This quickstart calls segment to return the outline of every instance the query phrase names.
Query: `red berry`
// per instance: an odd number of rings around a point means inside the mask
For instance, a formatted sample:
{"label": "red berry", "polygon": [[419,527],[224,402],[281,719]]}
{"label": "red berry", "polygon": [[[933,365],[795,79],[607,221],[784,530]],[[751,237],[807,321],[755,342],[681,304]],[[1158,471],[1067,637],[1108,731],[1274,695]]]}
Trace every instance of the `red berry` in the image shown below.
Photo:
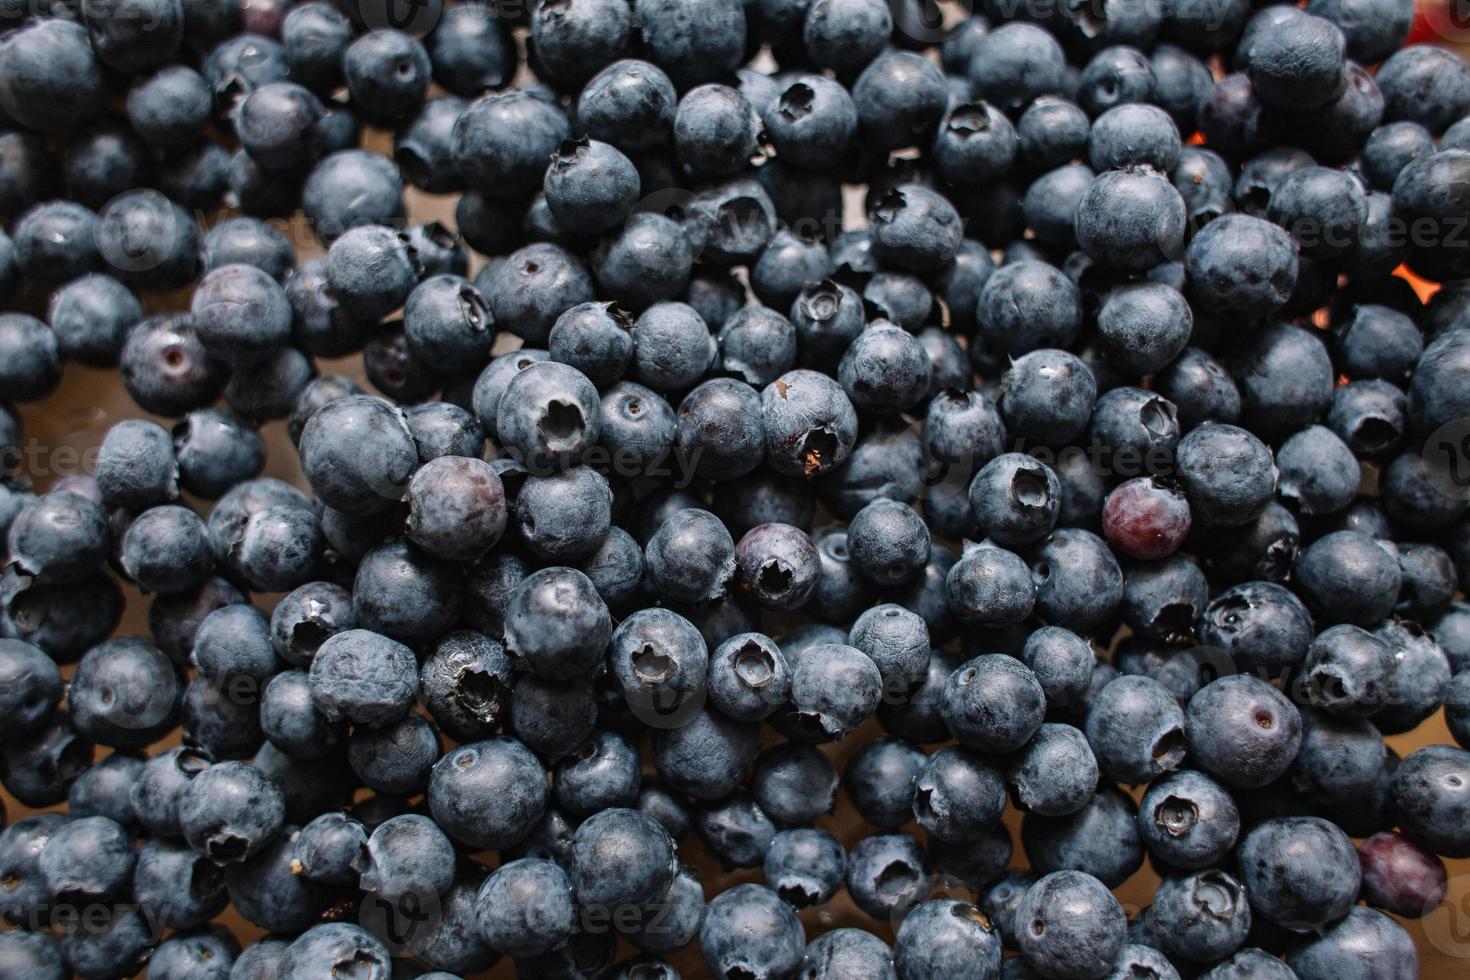
{"label": "red berry", "polygon": [[1171,483],[1156,477],[1139,477],[1122,483],[1110,493],[1104,505],[1102,517],[1104,535],[1114,549],[1130,557],[1143,560],[1161,559],[1174,553],[1182,544],[1191,526],[1191,515],[1188,501],[1180,489]]}
{"label": "red berry", "polygon": [[281,0],[244,0],[241,4],[241,32],[275,38],[280,38],[281,29],[289,4]]}
{"label": "red berry", "polygon": [[1440,858],[1396,832],[1381,832],[1363,841],[1358,847],[1362,873],[1361,895],[1368,903],[1388,912],[1411,918],[1421,917],[1438,906],[1445,897],[1447,875],[1445,867]]}

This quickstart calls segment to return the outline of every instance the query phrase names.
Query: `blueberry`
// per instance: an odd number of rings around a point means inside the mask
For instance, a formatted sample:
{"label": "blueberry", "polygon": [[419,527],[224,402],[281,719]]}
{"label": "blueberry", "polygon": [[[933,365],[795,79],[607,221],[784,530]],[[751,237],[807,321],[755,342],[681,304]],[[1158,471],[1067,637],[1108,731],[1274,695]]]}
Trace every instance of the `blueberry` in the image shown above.
{"label": "blueberry", "polygon": [[1015,933],[1017,944],[1027,961],[1048,976],[1074,978],[1105,977],[1122,950],[1125,942],[1126,920],[1121,908],[1098,880],[1079,871],[1058,871],[1044,876],[1028,889],[1015,911]]}
{"label": "blueberry", "polygon": [[185,929],[202,925],[221,912],[228,902],[222,868],[210,859],[180,842],[155,839],[145,842],[138,850],[132,877],[133,896],[138,902],[156,910],[158,920],[172,928]]}
{"label": "blueberry", "polygon": [[556,218],[565,225],[594,232],[610,229],[621,223],[639,197],[639,178],[632,162],[611,144],[589,141],[585,139],[562,143],[546,173],[547,202]]}
{"label": "blueberry", "polygon": [[101,816],[109,818],[131,830],[136,828],[138,822],[131,806],[131,789],[145,762],[141,756],[122,752],[117,752],[96,763],[78,776],[68,792],[68,812],[76,817]]}
{"label": "blueberry", "polygon": [[123,904],[111,905],[103,904],[100,913],[86,929],[72,923],[62,934],[61,948],[68,965],[78,974],[91,975],[127,974],[138,970],[150,953],[149,944],[154,938],[145,916],[136,906]]}
{"label": "blueberry", "polygon": [[91,741],[119,748],[140,748],[157,740],[176,723],[180,685],[174,666],[159,650],[146,640],[135,637],[118,637],[104,641],[91,649],[81,658],[71,682],[68,697],[74,729]]}
{"label": "blueberry", "polygon": [[378,398],[357,395],[339,398],[325,404],[311,416],[302,432],[300,449],[303,472],[317,494],[329,505],[350,514],[368,514],[383,510],[395,500],[401,500],[418,458],[410,429],[401,410]]}
{"label": "blueberry", "polygon": [[999,448],[1006,434],[1032,441],[1065,441],[1077,435],[1085,426],[1092,412],[1097,392],[1096,380],[1083,362],[1068,352],[1050,349],[1040,349],[1028,352],[1013,360],[1000,382],[998,405],[1005,427],[996,426],[996,434],[991,440],[979,442],[982,456],[992,447]]}
{"label": "blueberry", "polygon": [[644,559],[649,581],[663,594],[677,601],[692,602],[722,595],[736,571],[737,554],[735,544],[729,533],[714,515],[704,510],[691,508],[676,512],[661,524],[645,546]]}
{"label": "blueberry", "polygon": [[1036,882],[1039,876],[1027,870],[1012,870],[1006,872],[982,894],[980,908],[992,921],[1001,935],[1005,948],[1009,950],[1018,950],[1016,911],[1030,886]]}
{"label": "blueberry", "polygon": [[571,881],[580,902],[587,906],[613,908],[619,905],[643,903],[664,895],[678,872],[672,842],[659,824],[641,811],[624,808],[608,808],[587,819],[577,830],[572,849]]}
{"label": "blueberry", "polygon": [[1040,872],[1050,872],[1069,868],[1084,871],[1111,887],[1117,887],[1139,869],[1144,860],[1144,848],[1137,826],[1137,810],[1131,799],[1105,779],[1081,809],[1058,818],[1028,812],[1022,823],[1022,840],[1034,868]]}
{"label": "blueberry", "polygon": [[801,32],[805,52],[814,64],[845,74],[856,72],[871,61],[887,44],[894,25],[892,9],[873,0],[816,0],[805,8]]}
{"label": "blueberry", "polygon": [[342,57],[352,40],[353,30],[347,15],[330,4],[311,3],[292,6],[286,13],[281,25],[281,38],[284,56],[292,78],[319,94],[328,94],[343,82]]}
{"label": "blueberry", "polygon": [[913,787],[926,760],[924,754],[906,743],[891,738],[868,743],[849,760],[844,776],[848,794],[857,810],[869,822],[883,829],[895,829],[913,818]]}
{"label": "blueberry", "polygon": [[480,459],[485,450],[485,434],[478,420],[467,408],[445,401],[435,401],[412,407],[406,414],[422,463],[443,457],[461,457]]}
{"label": "blueberry", "polygon": [[1221,527],[1237,527],[1247,523],[1259,514],[1274,492],[1277,475],[1270,450],[1247,430],[1228,424],[1208,422],[1197,427],[1180,439],[1175,458],[1194,516],[1203,523]]}
{"label": "blueberry", "polygon": [[456,575],[457,566],[413,548],[406,540],[379,546],[367,553],[358,567],[353,586],[355,613],[363,628],[378,631],[387,636],[406,639],[425,639],[440,635],[455,621],[461,604],[461,584]]}
{"label": "blueberry", "polygon": [[1173,170],[1180,157],[1179,131],[1170,115],[1162,109],[1144,104],[1130,103],[1114,107],[1102,113],[1094,122],[1088,135],[1088,160],[1094,171],[1101,171],[1146,165],[1166,174]]}
{"label": "blueberry", "polygon": [[790,726],[806,740],[823,741],[838,737],[857,728],[873,714],[881,698],[882,678],[877,667],[870,658],[859,650],[842,643],[823,643],[804,652],[793,664],[790,701]]}
{"label": "blueberry", "polygon": [[142,309],[133,293],[115,279],[101,274],[93,274],[70,282],[55,293],[51,300],[47,320],[55,333],[59,352],[63,358],[94,366],[116,365],[128,333],[142,318]]}
{"label": "blueberry", "polygon": [[461,746],[445,754],[435,766],[428,789],[429,808],[436,823],[458,843],[479,848],[505,848],[524,838],[544,812],[548,794],[544,769],[529,750],[514,739],[503,737]]}
{"label": "blueberry", "polygon": [[1470,75],[1461,63],[1442,57],[1442,51],[1416,45],[1403,48],[1390,55],[1383,63],[1376,79],[1385,97],[1385,122],[1406,119],[1417,122],[1434,134],[1442,133],[1450,124],[1464,116],[1470,100]]}
{"label": "blueberry", "polygon": [[315,165],[301,190],[301,206],[318,238],[329,245],[353,227],[391,223],[401,220],[404,213],[402,179],[392,164],[382,156],[358,149],[346,149],[328,155]]}
{"label": "blueberry", "polygon": [[1381,504],[1390,518],[1400,525],[1423,532],[1444,528],[1458,520],[1466,513],[1466,501],[1441,491],[1435,484],[1437,464],[1421,453],[1404,453],[1394,458],[1382,472]]}
{"label": "blueberry", "polygon": [[1134,784],[1148,781],[1179,767],[1185,754],[1183,713],[1176,701],[1160,684],[1145,677],[1118,677],[1102,689],[1089,706],[1086,728],[1088,741],[1104,773],[1111,778]]}
{"label": "blueberry", "polygon": [[451,7],[443,10],[438,25],[425,41],[432,64],[434,80],[456,95],[468,98],[487,90],[503,87],[515,71],[518,60],[517,48],[495,10]]}
{"label": "blueberry", "polygon": [[757,151],[757,131],[759,119],[751,105],[740,92],[725,85],[708,84],[692,89],[679,102],[673,120],[673,135],[677,155],[693,174],[705,179],[732,177],[743,172]]}
{"label": "blueberry", "polygon": [[80,580],[94,573],[111,551],[111,531],[104,511],[98,503],[73,493],[53,492],[33,499],[20,508],[10,525],[7,541],[7,552],[11,563],[20,573],[45,583],[62,583]]}
{"label": "blueberry", "polygon": [[837,365],[850,344],[864,329],[865,312],[859,295],[851,288],[834,280],[829,279],[805,284],[793,302],[790,311],[790,319],[795,326],[801,363],[828,369]]}
{"label": "blueberry", "polygon": [[51,393],[59,383],[61,374],[60,346],[57,336],[41,321],[22,313],[7,313],[0,316],[0,349],[6,353],[6,366],[0,370],[0,379],[11,393],[11,397],[20,401],[35,401]]}
{"label": "blueberry", "polygon": [[179,821],[182,832],[189,844],[219,864],[236,864],[258,854],[281,834],[284,820],[284,802],[280,791],[268,776],[248,764],[236,762],[221,762],[207,768],[187,784],[179,799]]}
{"label": "blueberry", "polygon": [[842,884],[846,866],[846,854],[836,839],[824,831],[813,828],[797,828],[776,833],[765,855],[763,865],[767,883],[779,896],[794,907],[803,908],[824,903],[837,893]]}
{"label": "blueberry", "polygon": [[1021,160],[1034,170],[1044,172],[1062,166],[1083,155],[1090,137],[1090,124],[1085,113],[1073,103],[1057,96],[1041,96],[1030,103],[1017,121],[1015,128]]}
{"label": "blueberry", "polygon": [[387,724],[400,718],[408,709],[417,691],[417,666],[411,650],[386,636],[363,629],[348,629],[333,635],[321,644],[311,662],[310,675],[312,698],[318,709],[331,721],[346,719],[371,726]]}
{"label": "blueberry", "polygon": [[845,154],[858,128],[858,114],[851,95],[843,86],[821,75],[803,75],[791,82],[761,113],[766,132],[780,157],[793,166],[813,170],[823,170],[828,162]]}
{"label": "blueberry", "polygon": [[1470,759],[1463,750],[1451,746],[1439,745],[1420,749],[1405,758],[1393,776],[1392,793],[1401,828],[1411,839],[1446,857],[1457,857],[1470,851],[1464,835],[1465,792],[1465,768]]}
{"label": "blueberry", "polygon": [[889,586],[899,585],[912,580],[921,572],[929,557],[929,535],[923,522],[911,508],[900,502],[880,497],[862,509],[854,518],[848,529],[848,546],[855,569],[874,584]]}
{"label": "blueberry", "polygon": [[387,973],[391,968],[389,950],[382,942],[361,926],[343,922],[334,922],[312,926],[291,942],[280,960],[279,969],[283,974],[318,980],[323,980],[347,969],[363,969],[370,974]]}
{"label": "blueberry", "polygon": [[971,546],[964,556],[949,569],[945,577],[945,592],[949,612],[962,621],[983,626],[1004,626],[1019,623],[1027,617],[1034,607],[1035,589],[1024,561],[1014,553],[990,544]]}
{"label": "blueberry", "polygon": [[130,793],[135,816],[145,829],[159,836],[180,837],[182,833],[179,824],[179,799],[191,780],[211,764],[209,757],[189,748],[173,748],[151,757],[134,783]]}
{"label": "blueberry", "polygon": [[144,593],[175,594],[193,591],[205,583],[213,567],[212,543],[204,522],[189,509],[178,506],[158,506],[142,512],[123,535],[121,560],[124,569]]}
{"label": "blueberry", "polygon": [[986,282],[977,304],[978,337],[988,342],[997,353],[1020,355],[1035,349],[1069,346],[1080,328],[1082,315],[1081,298],[1076,288],[1059,269],[1040,261],[1024,260],[1003,265]]}
{"label": "blueberry", "polygon": [[461,174],[470,187],[497,197],[516,196],[538,188],[547,167],[547,162],[560,143],[570,135],[567,119],[558,107],[523,91],[486,95],[473,102],[464,110],[454,128],[452,139],[453,153]]}
{"label": "blueberry", "polygon": [[1078,104],[1091,115],[1096,117],[1109,108],[1121,104],[1152,101],[1155,81],[1151,65],[1143,53],[1135,48],[1119,44],[1102,49],[1083,67],[1076,84],[1076,96]]}
{"label": "blueberry", "polygon": [[339,733],[316,708],[311,698],[309,681],[305,671],[287,670],[275,675],[266,684],[260,701],[260,726],[265,737],[282,750],[293,756],[304,759],[324,757],[337,747]]}
{"label": "blueberry", "polygon": [[838,376],[851,402],[860,410],[878,412],[899,411],[911,408],[928,393],[932,376],[932,363],[917,339],[901,328],[877,322],[859,334],[843,357],[838,369]]}
{"label": "blueberry", "polygon": [[700,0],[690,7],[678,7],[670,0],[640,0],[635,5],[634,16],[650,59],[667,73],[679,88],[686,89],[703,82],[713,81],[738,67],[745,49],[746,26],[743,8],[730,0]]}
{"label": "blueberry", "polygon": [[565,941],[574,929],[575,912],[571,885],[565,872],[554,861],[538,858],[523,858],[503,865],[485,879],[475,899],[475,928],[482,941],[497,952],[517,956],[530,956],[545,952]]}
{"label": "blueberry", "polygon": [[1326,621],[1370,625],[1385,617],[1397,601],[1402,577],[1396,560],[1368,536],[1354,531],[1338,531],[1320,538],[1305,550],[1296,562],[1295,575],[1307,600]]}
{"label": "blueberry", "polygon": [[681,391],[691,387],[703,377],[717,357],[717,345],[702,317],[686,303],[654,303],[639,316],[634,327],[633,378],[655,390],[665,392]]}
{"label": "blueberry", "polygon": [[804,945],[801,925],[794,911],[773,891],[757,884],[744,884],[724,891],[709,903],[699,933],[700,946],[710,973],[718,975],[747,973],[752,976],[776,976],[796,970],[801,961]]}
{"label": "blueberry", "polygon": [[723,481],[744,476],[761,465],[765,450],[760,395],[746,383],[730,378],[717,378],[703,383],[692,390],[679,405],[675,442],[685,466],[692,467],[699,475]]}
{"label": "blueberry", "polygon": [[415,901],[421,902],[445,894],[454,882],[454,852],[452,844],[431,818],[420,814],[408,813],[392,817],[373,829],[360,862],[359,887],[385,902],[410,908]]}
{"label": "blueberry", "polygon": [[1005,785],[999,773],[977,754],[958,747],[949,747],[938,751],[928,759],[915,779],[913,810],[915,817],[931,836],[953,844],[976,838],[998,821],[1005,804]]}
{"label": "blueberry", "polygon": [[347,745],[349,762],[354,772],[364,784],[379,792],[407,795],[420,792],[426,787],[432,766],[440,754],[439,738],[432,725],[419,715],[409,714],[398,722],[381,729],[360,729],[354,732]]}
{"label": "blueberry", "polygon": [[240,951],[239,944],[223,926],[186,932],[178,932],[162,943],[148,956],[149,972],[163,978],[190,978],[222,970],[225,965],[231,965]]}
{"label": "blueberry", "polygon": [[[10,34],[0,49],[0,105],[8,116],[30,129],[46,133],[65,132],[97,113],[102,104],[104,74],[88,38],[89,31],[73,20],[57,17],[36,18]],[[115,47],[110,43],[112,32],[108,24],[115,21],[131,21],[113,26],[126,32],[140,25],[129,18],[98,17],[98,47],[119,56],[125,71],[129,65],[126,42]],[[168,38],[171,34],[176,46],[178,22],[176,16],[159,23],[167,28],[157,36],[164,54],[158,63],[169,59]],[[178,13],[158,4],[160,16]]]}
{"label": "blueberry", "polygon": [[1000,655],[989,655],[976,658],[955,670],[943,687],[942,712],[946,726],[962,744],[982,752],[994,753],[1014,751],[1026,743],[1040,726],[1045,705],[1044,695],[1034,675],[1023,665],[1011,658]]}
{"label": "blueberry", "polygon": [[814,543],[805,532],[788,524],[769,523],[756,526],[746,533],[736,547],[734,555],[736,580],[742,590],[763,607],[774,609],[793,609],[801,606],[813,595],[821,575],[821,566]]}
{"label": "blueberry", "polygon": [[483,460],[457,456],[447,456],[432,461],[420,468],[409,482],[407,498],[409,510],[405,531],[410,541],[439,558],[462,561],[478,559],[499,540],[506,521],[505,493],[499,477]]}
{"label": "blueberry", "polygon": [[459,276],[437,275],[425,280],[413,288],[404,305],[404,329],[410,349],[419,360],[434,370],[461,373],[476,369],[488,362],[494,327],[487,301],[473,285]]}
{"label": "blueberry", "polygon": [[1053,37],[1035,24],[1019,22],[1001,25],[976,40],[969,64],[970,79],[975,96],[1007,110],[1019,109],[1038,96],[1062,93],[1065,83],[1066,64],[1062,49]]}
{"label": "blueberry", "polygon": [[1330,822],[1313,816],[1270,819],[1256,826],[1244,838],[1236,851],[1242,878],[1253,911],[1284,928],[1301,932],[1316,931],[1343,917],[1351,909],[1358,890],[1360,872],[1354,848],[1344,833]]}
{"label": "blueberry", "polygon": [[1075,229],[1078,243],[1095,261],[1138,272],[1178,258],[1182,255],[1185,212],[1182,198],[1165,179],[1149,169],[1132,168],[1109,171],[1096,177],[1076,206]]}
{"label": "blueberry", "polygon": [[921,902],[905,917],[897,932],[894,950],[895,966],[900,977],[918,977],[937,974],[945,975],[953,971],[984,971],[981,975],[998,974],[1001,960],[1001,942],[998,931],[979,909],[964,901],[948,898]]}
{"label": "blueberry", "polygon": [[1353,908],[1346,917],[1326,930],[1321,936],[1302,943],[1287,954],[1287,965],[1300,976],[1330,975],[1355,969],[1365,955],[1370,957],[1376,968],[1395,974],[1411,975],[1418,971],[1419,957],[1410,934],[1386,915],[1368,908]]}
{"label": "blueberry", "polygon": [[309,168],[318,154],[318,127],[326,111],[319,99],[306,88],[290,82],[271,82],[254,90],[240,102],[233,121],[242,146],[263,169],[275,172],[298,172]]}
{"label": "blueberry", "polygon": [[836,382],[816,371],[800,369],[782,374],[761,392],[768,464],[782,475],[812,477],[842,463],[850,454],[857,437],[857,418],[853,406]]}
{"label": "blueberry", "polygon": [[555,80],[566,86],[580,85],[628,47],[633,28],[632,10],[616,6],[565,4],[538,9],[532,19],[532,37],[538,62]]}
{"label": "blueberry", "polygon": [[1167,953],[1187,961],[1205,963],[1214,962],[1232,953],[1244,943],[1251,926],[1251,909],[1245,890],[1239,881],[1223,871],[1207,870],[1186,875],[1166,877],[1156,891],[1150,912]]}
{"label": "blueberry", "polygon": [[108,817],[95,816],[76,818],[56,828],[45,842],[36,859],[36,866],[44,882],[46,893],[57,901],[74,903],[104,901],[115,895],[131,876],[135,861],[131,838],[127,830]]}
{"label": "blueberry", "polygon": [[1189,870],[1206,868],[1218,863],[1233,847],[1240,829],[1240,815],[1235,802],[1226,789],[1203,774],[1193,770],[1184,770],[1154,782],[1141,801],[1138,818],[1139,832],[1151,855],[1169,866]]}
{"label": "blueberry", "polygon": [[1116,611],[1123,594],[1123,576],[1116,560],[1102,540],[1090,532],[1075,528],[1064,528],[1056,531],[1028,556],[1036,592],[1036,608],[1039,614],[1050,623],[1084,634],[1098,627]]}
{"label": "blueberry", "polygon": [[[793,336],[789,325],[783,329],[779,325],[784,318],[768,316],[774,310],[789,309],[807,282],[820,282],[832,274],[831,262],[824,244],[818,239],[802,237],[779,227],[750,270],[751,287],[757,298],[773,310],[769,311],[756,306],[734,310],[719,329],[723,354],[730,325],[739,318],[743,328],[732,335],[744,339],[760,328],[780,330],[779,336]],[[746,380],[753,384],[762,382],[748,376],[749,372],[726,363],[726,368],[747,375]],[[766,356],[776,358],[782,353],[779,348]],[[738,353],[747,353],[742,345]]]}
{"label": "blueberry", "polygon": [[1188,705],[1185,728],[1191,760],[1208,774],[1225,783],[1246,788],[1261,788],[1282,774],[1295,757],[1300,746],[1302,726],[1298,710],[1284,696],[1259,678],[1239,674],[1223,677],[1208,684],[1195,694]]}
{"label": "blueberry", "polygon": [[1191,240],[1185,258],[1189,294],[1196,303],[1230,317],[1252,319],[1268,315],[1286,302],[1295,283],[1298,263],[1292,241],[1284,231],[1261,220],[1244,215],[1225,215],[1209,224]]}
{"label": "blueberry", "polygon": [[1039,176],[1027,189],[1022,201],[1023,212],[1027,222],[1034,230],[1038,241],[1058,249],[1071,249],[1077,246],[1076,221],[1079,207],[1092,184],[1095,175],[1089,167],[1081,164],[1066,164]]}
{"label": "blueberry", "polygon": [[958,212],[945,197],[919,184],[908,184],[892,189],[871,208],[873,255],[886,265],[918,274],[937,273],[956,256],[963,237],[963,229]]}
{"label": "blueberry", "polygon": [[248,980],[265,980],[275,974],[279,967],[279,963],[290,943],[284,939],[265,937],[246,947],[236,959],[237,966],[231,968]]}
{"label": "blueberry", "polygon": [[926,861],[917,841],[907,833],[874,834],[860,839],[849,851],[846,878],[849,895],[859,908],[876,918],[884,918],[895,913],[900,914],[925,897],[926,877]]}
{"label": "blueberry", "polygon": [[1456,388],[1456,380],[1470,361],[1470,344],[1462,331],[1449,331],[1436,338],[1427,346],[1416,367],[1409,388],[1409,412],[1415,428],[1419,433],[1430,433],[1464,414],[1465,405]]}
{"label": "blueberry", "polygon": [[328,283],[341,307],[355,318],[374,322],[404,304],[417,284],[419,272],[415,256],[408,246],[405,235],[383,225],[363,223],[348,228],[332,241],[327,257],[326,274]]}

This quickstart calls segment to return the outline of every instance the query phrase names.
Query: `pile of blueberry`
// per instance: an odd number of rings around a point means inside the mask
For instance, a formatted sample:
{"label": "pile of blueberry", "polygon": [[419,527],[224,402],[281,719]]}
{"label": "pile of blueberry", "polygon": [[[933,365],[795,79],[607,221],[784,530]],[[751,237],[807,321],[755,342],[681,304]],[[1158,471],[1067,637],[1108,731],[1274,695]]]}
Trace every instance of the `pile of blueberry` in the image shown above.
{"label": "pile of blueberry", "polygon": [[[758,980],[1414,979],[1420,956],[1403,924],[1436,908],[1450,886],[1444,860],[1470,851],[1470,264],[1470,67],[1443,47],[1409,46],[1410,0],[988,0],[977,10],[916,0],[312,0],[38,0],[0,6],[0,356],[0,783],[23,810],[0,835],[0,979],[450,980],[512,961],[518,977]],[[140,415],[111,425],[88,473],[28,474],[19,410],[56,390],[66,362],[117,370]],[[295,445],[301,487],[265,476],[267,431]],[[456,227],[407,220],[408,187],[452,201]],[[1113,893],[1148,862],[1162,879],[1147,908],[1125,910]],[[1397,756],[1384,742],[1432,719],[1457,740]],[[126,584],[148,598],[148,636],[119,635]],[[824,906],[844,889],[864,928],[835,928]],[[266,935],[243,948],[221,916]],[[716,862],[740,884],[705,887]],[[326,252],[297,266],[307,234]],[[1016,850],[1003,815],[1021,812]]]}

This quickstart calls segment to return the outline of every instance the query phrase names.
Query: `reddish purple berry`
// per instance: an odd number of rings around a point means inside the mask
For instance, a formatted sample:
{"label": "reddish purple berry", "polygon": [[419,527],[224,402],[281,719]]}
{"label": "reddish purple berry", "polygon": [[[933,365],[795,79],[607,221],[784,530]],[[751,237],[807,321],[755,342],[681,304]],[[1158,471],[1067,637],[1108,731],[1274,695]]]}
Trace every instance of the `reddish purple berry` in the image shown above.
{"label": "reddish purple berry", "polygon": [[1410,918],[1418,918],[1437,907],[1445,898],[1447,877],[1446,869],[1440,858],[1397,832],[1380,832],[1362,841],[1358,847],[1362,873],[1361,895],[1369,904],[1391,913]]}
{"label": "reddish purple berry", "polygon": [[1104,505],[1102,519],[1105,538],[1115,549],[1133,558],[1144,560],[1157,560],[1173,554],[1182,544],[1191,527],[1191,514],[1187,499],[1179,488],[1157,477],[1140,477],[1126,481],[1111,492]]}

